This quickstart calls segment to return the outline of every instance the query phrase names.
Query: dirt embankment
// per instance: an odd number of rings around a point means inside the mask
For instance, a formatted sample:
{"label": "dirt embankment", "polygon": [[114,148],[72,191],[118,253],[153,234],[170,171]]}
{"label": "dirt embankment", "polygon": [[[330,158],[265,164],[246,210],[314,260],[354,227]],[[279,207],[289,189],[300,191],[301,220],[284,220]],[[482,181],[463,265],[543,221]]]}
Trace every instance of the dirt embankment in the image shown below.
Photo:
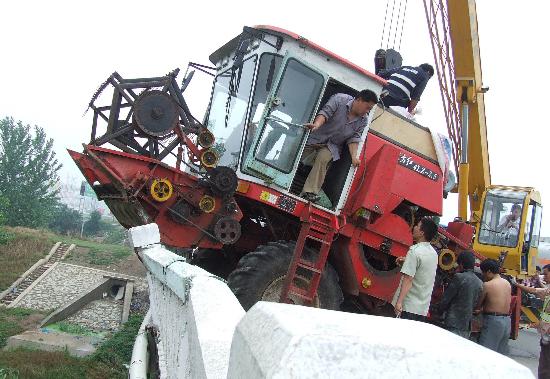
{"label": "dirt embankment", "polygon": [[39,260],[47,255],[53,245],[50,233],[42,231],[19,227],[15,228],[3,227],[3,233],[4,237],[0,244],[0,292],[9,287],[15,280]]}

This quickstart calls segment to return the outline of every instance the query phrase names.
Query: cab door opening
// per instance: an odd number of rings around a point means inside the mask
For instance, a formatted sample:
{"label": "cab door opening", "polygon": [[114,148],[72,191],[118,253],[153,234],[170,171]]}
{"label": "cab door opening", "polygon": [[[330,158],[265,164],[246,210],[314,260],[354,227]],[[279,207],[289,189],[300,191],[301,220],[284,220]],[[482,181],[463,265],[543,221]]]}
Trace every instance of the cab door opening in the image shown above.
{"label": "cab door opening", "polygon": [[[340,159],[331,163],[326,176],[322,187],[321,200],[316,204],[326,208],[334,210],[339,202],[351,167],[351,157],[347,146],[342,146]],[[330,78],[328,82],[319,107],[321,109],[333,95],[340,93],[348,94],[355,97],[358,91],[335,80]],[[290,192],[297,195],[300,195],[306,179],[311,170],[311,166],[307,166],[300,162],[290,189]]]}

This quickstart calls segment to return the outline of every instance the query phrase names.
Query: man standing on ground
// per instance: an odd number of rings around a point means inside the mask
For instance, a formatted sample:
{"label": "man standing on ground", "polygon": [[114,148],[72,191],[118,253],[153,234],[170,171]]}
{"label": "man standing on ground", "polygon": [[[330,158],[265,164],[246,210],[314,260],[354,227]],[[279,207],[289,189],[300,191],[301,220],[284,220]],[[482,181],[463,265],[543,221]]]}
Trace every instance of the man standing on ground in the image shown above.
{"label": "man standing on ground", "polygon": [[508,342],[511,330],[510,306],[511,300],[511,286],[509,282],[504,279],[499,275],[500,269],[498,262],[492,259],[486,259],[481,263],[480,268],[483,274],[484,281],[482,294],[479,303],[482,309],[483,315],[483,324],[479,340],[481,345],[505,355],[508,353]]}
{"label": "man standing on ground", "polygon": [[439,305],[439,310],[445,313],[445,317],[444,322],[446,329],[469,340],[470,334],[470,324],[474,309],[477,304],[483,288],[483,283],[476,275],[473,271],[475,264],[475,255],[470,251],[464,251],[457,257],[458,271],[454,276],[444,293],[441,301]]}
{"label": "man standing on ground", "polygon": [[417,105],[424,90],[429,80],[434,75],[434,69],[430,64],[424,63],[417,67],[405,66],[393,69],[379,71],[377,74],[388,81],[384,89],[388,93],[381,98],[382,102],[386,107],[393,106],[398,106],[406,108],[410,114],[414,114],[414,110]]}
{"label": "man standing on ground", "polygon": [[372,90],[363,90],[355,97],[342,93],[336,94],[331,97],[316,117],[313,123],[304,125],[311,130],[302,157],[302,162],[307,165],[313,166],[305,182],[301,195],[304,199],[314,202],[320,199],[319,193],[323,184],[329,164],[333,161],[340,159],[341,149],[345,143],[348,147],[353,166],[358,166],[360,162],[358,155],[358,145],[367,122],[367,115],[378,101],[377,95]]}
{"label": "man standing on ground", "polygon": [[[540,315],[540,320],[538,328],[541,335],[540,343],[541,349],[539,358],[538,373],[538,378],[550,378],[550,287],[540,288],[534,288],[517,283],[513,283],[523,291],[533,294],[544,300],[543,306]],[[543,275],[545,283],[550,283],[550,264],[543,267]]]}
{"label": "man standing on ground", "polygon": [[428,218],[423,218],[413,229],[413,239],[416,243],[412,245],[407,253],[406,257],[401,257],[396,259],[396,263],[402,266],[401,270],[402,276],[400,285],[394,296],[392,303],[394,307],[397,317],[420,321],[426,321],[426,317],[428,313],[438,262],[438,258],[437,253],[430,243],[437,233],[437,226],[434,221]]}

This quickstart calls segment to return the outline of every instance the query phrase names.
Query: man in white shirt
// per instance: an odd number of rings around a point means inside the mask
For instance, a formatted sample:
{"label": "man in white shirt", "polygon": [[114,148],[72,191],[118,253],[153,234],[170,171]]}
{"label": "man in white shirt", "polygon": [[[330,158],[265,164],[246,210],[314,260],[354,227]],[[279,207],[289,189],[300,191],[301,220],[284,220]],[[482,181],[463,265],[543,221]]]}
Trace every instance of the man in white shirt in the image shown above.
{"label": "man in white shirt", "polygon": [[517,235],[519,231],[521,216],[521,204],[513,204],[511,209],[511,213],[502,217],[497,228],[497,231],[506,234],[510,234]]}
{"label": "man in white shirt", "polygon": [[416,244],[412,245],[407,253],[406,257],[400,257],[396,259],[396,263],[402,266],[401,270],[402,276],[400,285],[395,294],[392,303],[394,306],[397,317],[421,321],[426,321],[426,317],[428,313],[438,262],[438,258],[437,253],[429,242],[437,235],[437,226],[434,221],[428,218],[423,218],[413,229],[413,238]]}

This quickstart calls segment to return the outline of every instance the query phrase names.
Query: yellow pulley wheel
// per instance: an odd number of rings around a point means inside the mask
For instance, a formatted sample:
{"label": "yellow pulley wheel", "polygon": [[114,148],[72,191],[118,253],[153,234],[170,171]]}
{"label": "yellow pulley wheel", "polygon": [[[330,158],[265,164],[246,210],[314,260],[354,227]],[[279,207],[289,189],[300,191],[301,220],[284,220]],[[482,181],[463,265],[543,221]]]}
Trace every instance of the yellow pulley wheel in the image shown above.
{"label": "yellow pulley wheel", "polygon": [[219,158],[216,152],[210,149],[203,151],[200,158],[201,162],[204,166],[208,168],[212,168],[216,166]]}
{"label": "yellow pulley wheel", "polygon": [[439,265],[440,268],[447,271],[453,268],[455,264],[457,259],[456,255],[452,250],[446,249],[442,249],[439,255],[438,261]]}
{"label": "yellow pulley wheel", "polygon": [[151,195],[155,201],[160,202],[164,202],[168,200],[172,196],[173,192],[173,185],[168,179],[164,178],[162,179],[154,179],[151,185],[150,190]]}
{"label": "yellow pulley wheel", "polygon": [[214,210],[215,206],[215,199],[209,195],[205,195],[200,199],[199,203],[199,207],[203,212],[208,213],[212,212]]}

